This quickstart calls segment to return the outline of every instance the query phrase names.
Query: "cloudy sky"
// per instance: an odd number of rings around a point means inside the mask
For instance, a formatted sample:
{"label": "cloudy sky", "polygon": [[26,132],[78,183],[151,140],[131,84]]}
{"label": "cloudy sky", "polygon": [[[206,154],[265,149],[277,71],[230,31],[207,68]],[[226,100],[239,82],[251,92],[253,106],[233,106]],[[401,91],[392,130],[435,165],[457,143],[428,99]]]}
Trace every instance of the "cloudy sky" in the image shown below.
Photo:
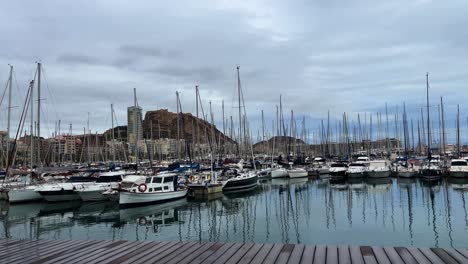
{"label": "cloudy sky", "polygon": [[[139,104],[146,110],[165,108],[175,111],[175,91],[181,92],[182,108],[184,112],[195,112],[194,87],[198,83],[205,106],[212,101],[217,122],[221,122],[221,99],[226,103],[226,116],[236,115],[236,65],[240,65],[245,104],[253,127],[260,122],[260,110],[264,110],[270,125],[281,93],[283,97],[285,116],[293,109],[297,117],[306,116],[307,126],[312,130],[317,129],[320,119],[325,118],[329,109],[333,120],[346,111],[355,120],[358,114],[383,112],[386,101],[393,116],[398,105],[400,113],[404,100],[413,119],[418,118],[419,109],[425,105],[425,73],[430,72],[432,111],[436,114],[440,95],[445,99],[448,126],[453,126],[456,104],[460,103],[466,129],[468,89],[468,2],[464,0],[450,0],[446,1],[416,0],[373,1],[369,0],[339,1],[332,0],[298,1],[241,0],[155,1],[37,1],[5,1],[0,9],[0,82],[5,83],[8,77],[9,63],[15,66],[14,105],[19,107],[26,92],[28,81],[34,77],[35,62],[40,60],[44,64],[43,105],[43,135],[50,135],[54,129],[54,121],[61,119],[63,127],[72,122],[76,134],[84,128],[89,111],[91,129],[98,132],[110,127],[110,104],[114,103],[119,124],[126,124],[126,107],[133,103],[133,88],[136,87]],[[2,130],[5,126],[6,106],[2,103],[0,124]],[[15,121],[19,116],[20,107],[13,109]]]}

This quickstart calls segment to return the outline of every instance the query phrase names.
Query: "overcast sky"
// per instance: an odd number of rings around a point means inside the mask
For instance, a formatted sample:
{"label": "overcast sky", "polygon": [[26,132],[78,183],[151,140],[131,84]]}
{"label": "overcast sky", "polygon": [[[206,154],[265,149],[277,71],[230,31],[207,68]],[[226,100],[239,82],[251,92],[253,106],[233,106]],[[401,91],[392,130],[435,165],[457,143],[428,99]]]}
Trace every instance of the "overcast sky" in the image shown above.
{"label": "overcast sky", "polygon": [[[182,108],[184,112],[195,112],[194,87],[198,83],[205,109],[212,100],[216,119],[221,122],[221,99],[226,103],[226,116],[236,115],[236,65],[240,65],[245,102],[250,121],[253,125],[258,124],[261,108],[265,111],[270,126],[281,93],[286,117],[293,108],[297,117],[305,116],[308,127],[313,131],[329,109],[332,117],[337,119],[345,111],[355,120],[358,113],[384,111],[386,101],[392,113],[406,101],[409,112],[419,114],[419,108],[425,106],[425,73],[430,72],[432,110],[436,114],[440,95],[445,99],[448,126],[452,127],[457,103],[461,104],[463,124],[466,129],[468,89],[468,0],[432,1],[428,0],[356,1],[317,0],[313,1],[234,1],[230,0],[166,1],[38,1],[5,1],[0,9],[0,81],[6,83],[10,63],[15,66],[14,105],[19,106],[24,98],[28,82],[34,75],[36,61],[41,60],[44,66],[43,103],[43,136],[52,134],[55,120],[62,120],[62,129],[72,123],[76,134],[86,125],[87,113],[90,112],[90,126],[93,131],[102,131],[110,126],[110,103],[114,104],[119,124],[126,124],[126,107],[133,103],[133,87],[137,87],[138,103],[146,110],[165,108],[175,111],[175,91],[181,92]],[[0,126],[5,127],[6,105],[2,104]],[[15,122],[19,117],[20,107],[14,109]]]}

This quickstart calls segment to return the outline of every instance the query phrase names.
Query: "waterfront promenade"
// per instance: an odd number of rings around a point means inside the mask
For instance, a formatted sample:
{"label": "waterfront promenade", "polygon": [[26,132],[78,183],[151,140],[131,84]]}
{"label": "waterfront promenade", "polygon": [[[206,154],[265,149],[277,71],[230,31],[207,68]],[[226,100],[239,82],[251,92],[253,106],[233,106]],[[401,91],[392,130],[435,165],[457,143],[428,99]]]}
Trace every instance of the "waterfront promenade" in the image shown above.
{"label": "waterfront promenade", "polygon": [[32,240],[0,239],[0,263],[67,263],[169,263],[179,264],[188,263],[240,263],[244,264],[277,263],[358,264],[391,264],[395,263],[406,264],[420,263],[425,264],[448,263],[458,264],[468,263],[468,249],[418,248],[398,247],[352,246],[285,244],[237,243],[208,243],[163,241],[159,242],[151,241],[108,241],[86,240]]}

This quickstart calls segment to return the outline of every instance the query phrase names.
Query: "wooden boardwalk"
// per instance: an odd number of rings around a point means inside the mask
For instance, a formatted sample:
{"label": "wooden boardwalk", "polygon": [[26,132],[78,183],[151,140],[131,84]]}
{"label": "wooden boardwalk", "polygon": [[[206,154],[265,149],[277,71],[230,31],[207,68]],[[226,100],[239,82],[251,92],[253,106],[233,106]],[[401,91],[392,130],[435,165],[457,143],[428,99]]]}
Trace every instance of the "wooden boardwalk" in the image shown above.
{"label": "wooden boardwalk", "polygon": [[425,264],[435,264],[442,263],[459,264],[468,263],[468,250],[464,249],[420,248],[392,247],[346,246],[287,244],[224,243],[173,242],[169,241],[158,242],[140,241],[103,241],[81,240],[28,240],[0,239],[0,263],[52,263],[56,264],[63,263],[69,264],[76,263],[169,263],[173,264],[218,263],[248,263],[252,264],[269,263],[278,263],[285,264],[289,263],[346,264],[412,264],[416,263]]}

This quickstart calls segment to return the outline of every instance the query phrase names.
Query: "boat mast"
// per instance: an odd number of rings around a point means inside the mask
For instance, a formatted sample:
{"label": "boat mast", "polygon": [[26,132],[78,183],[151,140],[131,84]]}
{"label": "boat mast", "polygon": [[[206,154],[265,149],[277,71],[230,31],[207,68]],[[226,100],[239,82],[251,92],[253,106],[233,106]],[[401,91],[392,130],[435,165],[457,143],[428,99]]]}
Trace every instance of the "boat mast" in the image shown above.
{"label": "boat mast", "polygon": [[[196,118],[197,116],[196,123],[196,138],[195,143],[198,148],[197,147],[194,149],[198,150],[200,149],[199,146],[200,142],[199,141],[199,94],[198,85],[195,86],[196,92]],[[197,151],[198,155],[199,154],[198,152],[200,151]]]}
{"label": "boat mast", "polygon": [[40,167],[41,163],[41,148],[40,129],[40,123],[41,103],[41,63],[39,62],[38,61],[37,66],[38,82],[37,86],[38,90],[37,99],[37,141],[38,145],[37,150],[37,158],[38,164]]}
{"label": "boat mast", "polygon": [[427,125],[428,145],[428,149],[427,151],[429,162],[431,158],[431,149],[430,144],[431,142],[430,124],[430,120],[429,101],[429,88],[428,73],[426,73],[426,94],[427,112]]}
{"label": "boat mast", "polygon": [[456,124],[457,128],[457,137],[456,135],[457,143],[457,149],[459,159],[460,157],[460,119],[459,106],[457,103],[457,120]]}
{"label": "boat mast", "polygon": [[34,79],[31,83],[31,92],[29,100],[30,100],[30,145],[30,159],[31,173],[31,177],[33,173],[34,155],[34,133],[33,135],[34,127],[34,108],[33,110],[34,103],[33,105],[34,99],[33,100],[34,91]]}
{"label": "boat mast", "polygon": [[114,126],[114,113],[113,104],[111,104],[111,117],[112,133],[112,139],[111,137],[112,143],[112,151],[113,159],[114,163],[116,161],[115,144]]}
{"label": "boat mast", "polygon": [[240,75],[240,71],[239,73],[240,66],[237,66],[237,75],[238,81],[237,85],[238,91],[238,100],[239,118],[239,144],[238,142],[239,148],[239,157],[242,158],[242,142],[243,144],[242,137],[242,122],[241,103],[241,90]]}
{"label": "boat mast", "polygon": [[134,141],[135,146],[134,147],[135,160],[137,165],[138,165],[138,146],[137,142],[138,138],[137,131],[137,103],[136,92],[136,88],[134,88],[134,104],[133,123]]}
{"label": "boat mast", "polygon": [[10,65],[9,83],[8,90],[9,97],[8,98],[7,121],[7,125],[6,150],[6,168],[10,167],[9,166],[9,162],[10,156],[9,158],[10,134],[11,127],[10,129],[11,123],[11,109],[12,89],[12,79],[13,67],[14,66]]}
{"label": "boat mast", "polygon": [[442,126],[442,144],[443,154],[445,155],[446,138],[445,129],[444,111],[444,109],[443,100],[441,96],[440,101],[441,99],[441,110]]}

